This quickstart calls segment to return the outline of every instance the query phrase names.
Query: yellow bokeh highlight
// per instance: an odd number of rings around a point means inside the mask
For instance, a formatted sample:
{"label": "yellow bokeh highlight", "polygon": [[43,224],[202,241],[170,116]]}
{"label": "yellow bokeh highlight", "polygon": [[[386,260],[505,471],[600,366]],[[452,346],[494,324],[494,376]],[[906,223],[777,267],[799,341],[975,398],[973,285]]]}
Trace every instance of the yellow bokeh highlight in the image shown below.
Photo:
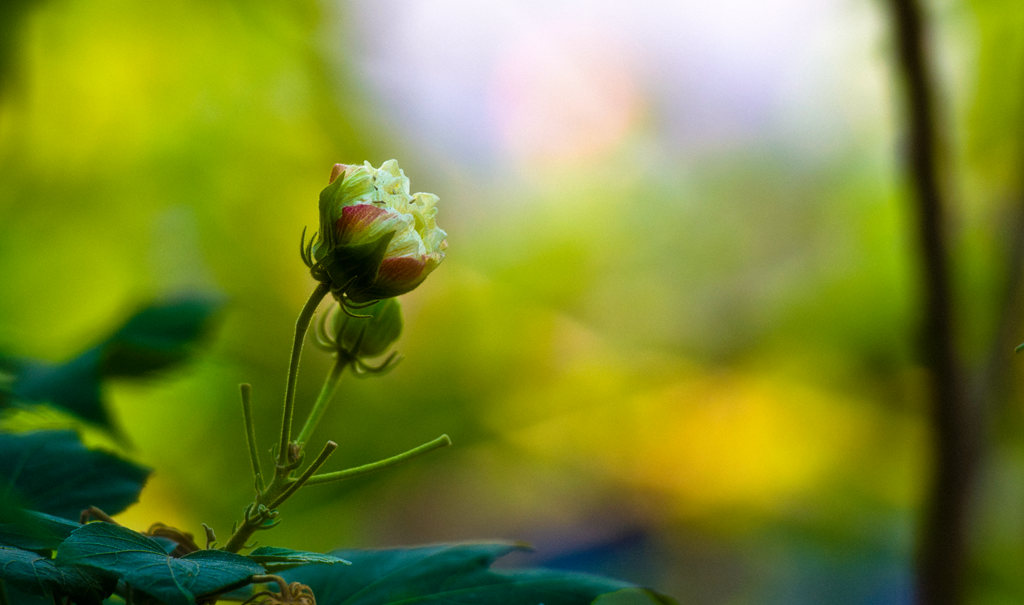
{"label": "yellow bokeh highlight", "polygon": [[[720,515],[726,510],[768,515],[801,503],[863,468],[863,454],[876,446],[878,427],[889,420],[874,405],[775,374],[694,369],[666,385],[630,395],[608,383],[615,370],[599,371],[583,373],[556,389],[557,396],[539,396],[550,413],[510,434],[511,442],[529,453],[615,477],[622,484],[663,494],[675,512],[683,517]],[[890,453],[909,452],[922,440],[919,425],[902,419],[904,438]],[[899,464],[872,477],[885,484],[892,473],[903,474]],[[522,412],[532,406],[514,398],[506,404]],[[901,490],[892,497],[906,505],[909,494]],[[916,456],[904,456],[902,467],[914,467]]]}

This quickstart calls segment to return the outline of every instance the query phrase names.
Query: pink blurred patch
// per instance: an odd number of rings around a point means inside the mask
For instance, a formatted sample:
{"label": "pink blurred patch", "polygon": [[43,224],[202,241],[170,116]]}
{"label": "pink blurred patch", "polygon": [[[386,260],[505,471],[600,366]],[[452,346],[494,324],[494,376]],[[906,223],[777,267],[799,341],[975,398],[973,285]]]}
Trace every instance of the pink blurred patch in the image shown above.
{"label": "pink blurred patch", "polygon": [[374,223],[388,215],[388,211],[371,204],[359,204],[342,208],[342,216],[337,220],[335,229],[340,243],[345,244],[364,233],[372,227]]}

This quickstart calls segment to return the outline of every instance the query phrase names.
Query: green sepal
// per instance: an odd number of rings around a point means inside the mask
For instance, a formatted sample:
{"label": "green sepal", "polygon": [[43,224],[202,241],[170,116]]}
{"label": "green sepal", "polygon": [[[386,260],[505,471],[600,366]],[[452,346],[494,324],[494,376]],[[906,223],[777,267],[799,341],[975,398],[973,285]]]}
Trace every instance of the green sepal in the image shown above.
{"label": "green sepal", "polygon": [[396,298],[386,298],[357,311],[361,317],[354,317],[342,312],[334,315],[332,331],[339,350],[352,357],[375,357],[383,354],[400,337],[403,327],[403,322],[400,304]]}
{"label": "green sepal", "polygon": [[367,302],[375,298],[365,295],[373,287],[388,246],[397,232],[393,231],[383,235],[375,240],[361,244],[336,246],[327,257],[320,261],[321,265],[331,281],[332,291],[340,300],[342,295],[354,302]]}

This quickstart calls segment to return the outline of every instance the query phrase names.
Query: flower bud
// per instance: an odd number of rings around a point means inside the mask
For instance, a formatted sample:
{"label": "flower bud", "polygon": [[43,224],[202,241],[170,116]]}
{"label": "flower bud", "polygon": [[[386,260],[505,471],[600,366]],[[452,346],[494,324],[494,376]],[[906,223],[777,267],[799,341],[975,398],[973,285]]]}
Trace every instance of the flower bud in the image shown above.
{"label": "flower bud", "polygon": [[337,164],[332,168],[331,183],[320,193],[320,232],[304,257],[318,279],[330,283],[335,296],[343,303],[358,303],[389,298],[408,292],[418,286],[443,259],[447,247],[446,232],[438,227],[435,220],[438,196],[428,193],[409,194],[409,181],[395,160],[387,160],[378,169],[366,162],[362,166]]}
{"label": "flower bud", "polygon": [[387,298],[371,304],[359,310],[359,316],[350,315],[344,312],[336,312],[330,316],[330,324],[327,328],[328,334],[333,341],[338,352],[353,358],[375,357],[383,354],[399,337],[403,328],[403,322],[400,304],[396,298]]}

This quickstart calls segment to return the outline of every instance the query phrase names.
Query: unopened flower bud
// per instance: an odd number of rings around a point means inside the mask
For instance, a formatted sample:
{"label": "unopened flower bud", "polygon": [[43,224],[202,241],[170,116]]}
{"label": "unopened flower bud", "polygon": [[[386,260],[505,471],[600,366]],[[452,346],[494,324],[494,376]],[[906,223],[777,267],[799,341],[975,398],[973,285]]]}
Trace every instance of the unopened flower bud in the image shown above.
{"label": "unopened flower bud", "polygon": [[438,196],[428,193],[410,194],[409,181],[395,160],[387,160],[378,169],[367,163],[360,165],[336,164],[332,169],[331,182],[320,194],[320,230],[316,239],[304,254],[317,279],[330,283],[333,292],[342,304],[358,303],[389,298],[408,292],[418,286],[443,259],[447,248],[446,233],[436,225]]}
{"label": "unopened flower bud", "polygon": [[331,316],[328,332],[336,344],[336,350],[354,358],[376,357],[383,354],[399,337],[403,328],[403,322],[400,304],[396,298],[388,298],[376,302],[364,308],[359,309],[359,314],[367,317],[353,316],[340,311]]}

